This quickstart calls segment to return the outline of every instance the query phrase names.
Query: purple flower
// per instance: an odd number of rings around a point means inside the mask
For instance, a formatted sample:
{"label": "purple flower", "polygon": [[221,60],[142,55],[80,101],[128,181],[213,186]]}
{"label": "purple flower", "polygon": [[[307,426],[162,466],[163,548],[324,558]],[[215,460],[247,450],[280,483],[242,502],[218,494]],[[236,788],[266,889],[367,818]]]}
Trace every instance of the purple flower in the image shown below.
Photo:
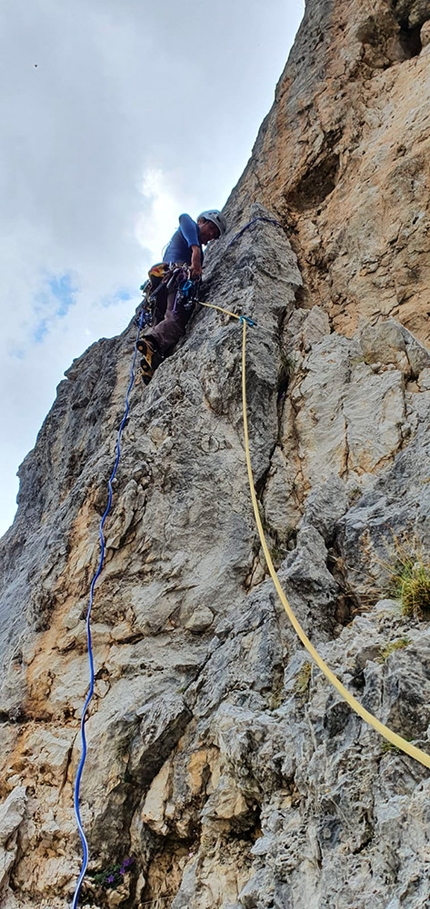
{"label": "purple flower", "polygon": [[134,859],[131,857],[124,859],[121,865],[119,872],[123,877],[127,869],[134,863]]}
{"label": "purple flower", "polygon": [[115,875],[114,874],[110,874],[106,879],[106,882],[109,883],[113,883],[115,879]]}

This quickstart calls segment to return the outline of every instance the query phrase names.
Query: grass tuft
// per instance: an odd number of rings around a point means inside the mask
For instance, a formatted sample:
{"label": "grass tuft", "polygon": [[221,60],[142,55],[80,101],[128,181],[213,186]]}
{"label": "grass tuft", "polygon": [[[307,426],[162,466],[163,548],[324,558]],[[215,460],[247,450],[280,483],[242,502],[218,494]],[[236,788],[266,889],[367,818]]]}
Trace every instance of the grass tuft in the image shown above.
{"label": "grass tuft", "polygon": [[410,638],[404,637],[391,642],[384,647],[381,647],[379,653],[379,658],[381,662],[385,662],[392,653],[400,649],[406,648],[410,643]]}
{"label": "grass tuft", "polygon": [[388,753],[393,752],[400,755],[403,755],[403,752],[392,743],[386,740],[383,740],[381,744],[381,752],[384,754]]}
{"label": "grass tuft", "polygon": [[430,565],[422,560],[421,556],[414,553],[409,556],[401,556],[396,567],[393,572],[392,581],[393,594],[400,600],[402,613],[406,616],[422,619],[430,619]]}
{"label": "grass tuft", "polygon": [[423,554],[422,543],[413,536],[399,538],[393,533],[393,547],[394,551],[389,554],[395,558],[390,561],[380,561],[386,573],[391,577],[385,594],[400,601],[401,610],[403,615],[421,620],[430,620],[430,563]]}

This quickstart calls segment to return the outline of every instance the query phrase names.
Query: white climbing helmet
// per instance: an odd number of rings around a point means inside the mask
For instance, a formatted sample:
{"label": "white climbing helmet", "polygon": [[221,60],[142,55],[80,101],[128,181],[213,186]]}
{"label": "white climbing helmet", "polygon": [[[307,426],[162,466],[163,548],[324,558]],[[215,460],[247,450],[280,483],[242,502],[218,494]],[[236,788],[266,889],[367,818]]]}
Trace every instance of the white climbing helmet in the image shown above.
{"label": "white climbing helmet", "polygon": [[219,210],[207,210],[200,213],[197,220],[201,218],[208,220],[214,223],[218,228],[220,232],[220,236],[224,234],[227,229],[227,225],[224,217]]}

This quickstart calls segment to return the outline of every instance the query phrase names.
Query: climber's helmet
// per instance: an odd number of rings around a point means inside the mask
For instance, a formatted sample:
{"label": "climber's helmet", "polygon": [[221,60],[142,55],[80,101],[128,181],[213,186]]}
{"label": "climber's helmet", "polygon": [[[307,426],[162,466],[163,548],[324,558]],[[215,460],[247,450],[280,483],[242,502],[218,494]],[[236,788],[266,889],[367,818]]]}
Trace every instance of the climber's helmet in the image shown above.
{"label": "climber's helmet", "polygon": [[[225,219],[219,210],[206,210],[199,215],[197,220],[201,234],[203,231],[203,236],[201,236],[201,242],[206,243],[210,240],[217,239],[226,232],[227,227]],[[212,225],[214,225],[217,230],[215,231]]]}

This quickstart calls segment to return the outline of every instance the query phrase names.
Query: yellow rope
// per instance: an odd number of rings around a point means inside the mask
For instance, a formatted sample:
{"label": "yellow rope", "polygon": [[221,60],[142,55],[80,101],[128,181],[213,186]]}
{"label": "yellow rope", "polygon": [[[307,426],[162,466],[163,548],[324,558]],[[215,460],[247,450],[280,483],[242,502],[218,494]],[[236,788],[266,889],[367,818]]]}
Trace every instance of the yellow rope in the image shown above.
{"label": "yellow rope", "polygon": [[[253,326],[257,324],[249,317],[242,314],[238,314],[214,304],[206,303],[198,300],[198,305],[204,306],[210,308],[217,310],[231,317],[241,321],[246,320],[249,326]],[[275,334],[274,330],[267,329],[259,326],[259,335],[263,332],[272,336]]]}
{"label": "yellow rope", "polygon": [[392,731],[369,712],[354,698],[330,669],[315,649],[297,619],[282,589],[275,570],[266,541],[258,507],[253,478],[249,446],[249,438],[247,414],[246,381],[246,334],[247,324],[243,320],[242,349],[242,393],[245,448],[249,483],[252,502],[260,539],[269,572],[279,597],[286,612],[290,622],[307,651],[328,680],[352,709],[356,713],[394,746],[430,769],[430,756]]}
{"label": "yellow rope", "polygon": [[241,315],[239,315],[221,307],[217,305],[205,303],[201,301],[198,301],[200,305],[208,308],[212,308],[217,310],[229,316],[238,319],[242,318],[241,317]]}

